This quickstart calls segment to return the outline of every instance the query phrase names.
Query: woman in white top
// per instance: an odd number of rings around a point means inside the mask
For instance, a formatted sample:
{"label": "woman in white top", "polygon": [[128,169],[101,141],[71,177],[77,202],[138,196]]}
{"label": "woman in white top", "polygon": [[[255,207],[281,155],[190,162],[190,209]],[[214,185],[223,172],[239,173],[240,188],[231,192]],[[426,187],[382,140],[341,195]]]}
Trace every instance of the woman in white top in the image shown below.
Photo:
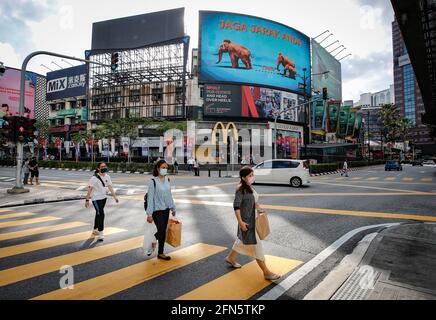
{"label": "woman in white top", "polygon": [[88,192],[86,198],[85,207],[87,208],[90,206],[89,201],[92,194],[92,202],[96,212],[93,235],[99,236],[98,237],[99,242],[104,240],[103,229],[104,231],[104,217],[105,219],[104,209],[107,199],[107,195],[106,188],[108,188],[117,203],[119,203],[119,199],[116,195],[114,190],[112,186],[112,182],[110,177],[107,173],[108,169],[105,163],[99,163],[95,172],[94,176],[91,177],[88,184]]}

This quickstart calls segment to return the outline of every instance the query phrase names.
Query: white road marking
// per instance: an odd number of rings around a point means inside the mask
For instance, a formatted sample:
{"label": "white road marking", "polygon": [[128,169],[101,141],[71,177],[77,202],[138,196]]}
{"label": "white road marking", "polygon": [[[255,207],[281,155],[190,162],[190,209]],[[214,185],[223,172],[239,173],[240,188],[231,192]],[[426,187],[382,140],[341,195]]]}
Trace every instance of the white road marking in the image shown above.
{"label": "white road marking", "polygon": [[355,229],[349,232],[340,238],[327,248],[322,251],[315,257],[305,264],[300,268],[263,295],[257,299],[260,300],[276,300],[295,285],[303,278],[312,271],[324,261],[331,255],[335,252],[345,243],[354,236],[359,233],[366,230],[376,228],[384,227],[388,227],[400,225],[400,223],[393,223],[389,224],[383,224],[367,226]]}

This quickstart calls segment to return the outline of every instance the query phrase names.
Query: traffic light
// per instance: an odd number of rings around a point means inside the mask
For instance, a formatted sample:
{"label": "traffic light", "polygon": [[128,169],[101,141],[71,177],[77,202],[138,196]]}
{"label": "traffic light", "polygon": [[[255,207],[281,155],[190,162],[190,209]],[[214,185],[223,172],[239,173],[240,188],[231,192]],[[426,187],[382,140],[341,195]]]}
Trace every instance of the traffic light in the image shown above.
{"label": "traffic light", "polygon": [[118,69],[119,53],[117,52],[111,54],[111,69],[112,71],[116,71],[117,67]]}
{"label": "traffic light", "polygon": [[0,138],[2,138],[9,141],[15,142],[16,139],[15,120],[16,117],[8,117],[6,116],[1,119],[0,120]]}
{"label": "traffic light", "polygon": [[327,88],[323,88],[323,100],[328,100],[328,92]]}
{"label": "traffic light", "polygon": [[20,142],[25,142],[26,140],[26,118],[22,117],[17,117],[16,126],[16,130],[17,138],[16,140]]}
{"label": "traffic light", "polygon": [[34,142],[35,138],[35,133],[37,130],[37,128],[35,126],[36,120],[34,119],[25,118],[25,138],[27,142]]}

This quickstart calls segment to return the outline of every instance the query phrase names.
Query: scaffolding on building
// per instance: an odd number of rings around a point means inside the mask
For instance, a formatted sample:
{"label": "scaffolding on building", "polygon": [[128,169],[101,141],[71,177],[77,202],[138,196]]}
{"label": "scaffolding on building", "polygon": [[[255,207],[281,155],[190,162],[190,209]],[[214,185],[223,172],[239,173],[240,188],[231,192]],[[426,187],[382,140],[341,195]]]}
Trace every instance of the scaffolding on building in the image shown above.
{"label": "scaffolding on building", "polygon": [[[181,39],[174,42],[135,49],[100,52],[91,52],[90,59],[105,65],[89,64],[89,94],[88,98],[89,112],[89,122],[99,122],[113,119],[132,118],[146,118],[179,120],[186,119],[186,90],[188,77],[187,66],[187,53],[189,40]],[[113,53],[118,53],[118,60],[116,70],[111,69],[111,59]]]}

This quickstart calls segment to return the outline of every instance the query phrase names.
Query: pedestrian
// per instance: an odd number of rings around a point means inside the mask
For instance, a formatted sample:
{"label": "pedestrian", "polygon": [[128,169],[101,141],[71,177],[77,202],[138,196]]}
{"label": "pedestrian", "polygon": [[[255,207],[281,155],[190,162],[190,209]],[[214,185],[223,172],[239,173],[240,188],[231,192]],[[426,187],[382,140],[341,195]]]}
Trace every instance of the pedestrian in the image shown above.
{"label": "pedestrian", "polygon": [[107,174],[108,170],[106,163],[98,163],[97,168],[94,174],[90,179],[88,185],[88,191],[86,196],[85,205],[86,208],[89,208],[90,204],[89,203],[92,195],[92,203],[95,209],[96,213],[95,217],[93,235],[98,236],[98,241],[104,241],[104,223],[105,215],[104,210],[107,200],[107,189],[108,189],[117,203],[119,203],[119,199],[116,195],[114,190],[110,176]]}
{"label": "pedestrian", "polygon": [[237,238],[230,253],[226,258],[226,262],[234,268],[241,268],[240,264],[235,261],[238,254],[250,256],[255,258],[257,263],[263,272],[265,280],[276,280],[280,278],[280,276],[270,271],[266,265],[261,241],[256,231],[256,219],[259,214],[264,212],[260,209],[259,200],[259,196],[252,185],[254,181],[254,171],[249,167],[245,167],[240,170],[240,182],[237,188],[233,205],[238,223],[238,227]]}
{"label": "pedestrian", "polygon": [[191,172],[192,172],[193,168],[193,164],[194,162],[192,157],[190,158],[189,158],[187,162],[188,164],[188,171]]}
{"label": "pedestrian", "polygon": [[178,171],[179,165],[177,161],[178,160],[175,160],[173,165],[174,167],[174,173],[177,174],[178,174]]}
{"label": "pedestrian", "polygon": [[30,173],[29,163],[29,159],[27,157],[24,161],[23,166],[23,170],[24,176],[23,183],[24,185],[28,185],[29,183],[28,181]]}
{"label": "pedestrian", "polygon": [[195,177],[196,176],[200,176],[200,169],[199,164],[197,159],[195,159],[194,162],[193,166],[194,166]]}
{"label": "pedestrian", "polygon": [[171,260],[171,257],[164,254],[164,247],[166,239],[166,231],[167,229],[170,211],[174,217],[176,215],[175,206],[171,191],[171,185],[168,176],[168,165],[165,160],[161,160],[155,164],[153,172],[153,177],[148,186],[147,194],[147,223],[155,223],[157,230],[155,237],[158,242],[158,259],[167,260],[165,261]]}
{"label": "pedestrian", "polygon": [[38,162],[36,158],[37,157],[32,157],[31,161],[29,163],[30,175],[31,173],[30,181],[30,185],[33,185],[33,178],[37,179],[36,180],[36,185],[40,185],[39,180],[39,169]]}
{"label": "pedestrian", "polygon": [[343,164],[343,170],[341,174],[341,176],[346,175],[344,176],[349,177],[348,174],[348,164],[346,160],[345,160]]}

